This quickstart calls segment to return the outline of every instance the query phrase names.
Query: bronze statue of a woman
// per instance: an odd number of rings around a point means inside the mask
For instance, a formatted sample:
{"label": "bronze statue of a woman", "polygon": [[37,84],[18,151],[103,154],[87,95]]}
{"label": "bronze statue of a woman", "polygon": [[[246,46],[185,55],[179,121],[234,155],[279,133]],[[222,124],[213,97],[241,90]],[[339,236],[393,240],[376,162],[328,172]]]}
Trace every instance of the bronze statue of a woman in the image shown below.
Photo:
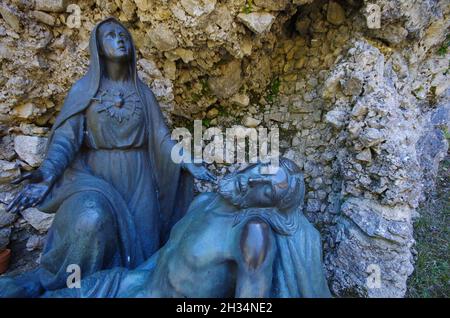
{"label": "bronze statue of a woman", "polygon": [[71,264],[79,265],[83,276],[105,269],[119,266],[129,268],[134,268],[150,257],[166,240],[172,226],[185,212],[193,196],[193,177],[209,181],[215,178],[203,165],[177,164],[171,160],[171,150],[175,142],[171,140],[169,131],[153,93],[137,76],[135,50],[130,33],[116,19],[108,18],[97,25],[92,32],[90,40],[90,66],[85,76],[74,84],[67,96],[50,134],[46,157],[39,169],[22,175],[15,182],[30,181],[8,206],[8,211],[15,212],[34,206],[45,212],[56,214],[37,270],[15,279],[14,293],[29,296],[37,295],[43,291],[66,287],[67,270]]}

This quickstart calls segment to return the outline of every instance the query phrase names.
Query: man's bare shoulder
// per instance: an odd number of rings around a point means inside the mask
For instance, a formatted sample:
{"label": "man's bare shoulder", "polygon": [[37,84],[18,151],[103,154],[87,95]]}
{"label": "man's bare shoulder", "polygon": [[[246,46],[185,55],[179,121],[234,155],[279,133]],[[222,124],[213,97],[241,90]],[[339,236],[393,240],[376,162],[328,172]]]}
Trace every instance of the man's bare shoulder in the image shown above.
{"label": "man's bare shoulder", "polygon": [[197,213],[200,211],[203,211],[207,209],[211,203],[218,199],[219,195],[216,193],[209,192],[205,192],[197,195],[193,200],[190,205],[188,214],[190,214],[194,212]]}
{"label": "man's bare shoulder", "polygon": [[210,202],[218,196],[219,194],[212,192],[205,192],[198,194],[193,201],[193,203],[202,204],[200,203]]}

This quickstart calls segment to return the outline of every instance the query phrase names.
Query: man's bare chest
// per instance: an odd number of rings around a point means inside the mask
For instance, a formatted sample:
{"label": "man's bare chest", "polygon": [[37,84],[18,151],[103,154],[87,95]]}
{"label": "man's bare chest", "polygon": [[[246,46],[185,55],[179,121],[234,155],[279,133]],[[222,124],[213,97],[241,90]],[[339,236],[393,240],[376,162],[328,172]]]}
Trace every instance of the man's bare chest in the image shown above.
{"label": "man's bare chest", "polygon": [[183,257],[187,264],[195,264],[196,267],[210,267],[233,259],[232,251],[236,241],[236,228],[234,225],[234,217],[231,215],[218,215],[209,211],[205,215],[193,222],[188,230],[180,245]]}

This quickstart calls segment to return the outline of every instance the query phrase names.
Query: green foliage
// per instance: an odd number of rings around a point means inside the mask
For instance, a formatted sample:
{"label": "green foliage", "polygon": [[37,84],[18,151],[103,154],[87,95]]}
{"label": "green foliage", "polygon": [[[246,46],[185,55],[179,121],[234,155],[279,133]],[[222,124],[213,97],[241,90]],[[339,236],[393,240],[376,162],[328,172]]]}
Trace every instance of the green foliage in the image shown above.
{"label": "green foliage", "polygon": [[[191,102],[195,103],[197,102],[204,96],[210,95],[211,91],[206,79],[204,78],[202,79],[200,79],[201,88],[200,92],[195,92],[191,94]],[[186,87],[191,88],[191,86],[188,86]]]}
{"label": "green foliage", "polygon": [[[438,175],[436,192],[432,194],[425,204],[419,211],[421,215],[419,219],[414,223],[414,231],[416,243],[417,257],[415,267],[415,271],[408,281],[408,289],[407,296],[417,298],[442,297],[446,298],[450,296],[450,248],[449,240],[450,234],[449,218],[450,214],[450,201],[449,192],[450,184],[449,179],[450,173],[450,159],[448,158],[442,162]],[[445,136],[448,138],[448,131]]]}
{"label": "green foliage", "polygon": [[202,85],[201,93],[204,95],[209,95],[211,92],[211,90],[206,79],[204,79],[204,78],[200,80],[201,85]]}
{"label": "green foliage", "polygon": [[450,34],[448,35],[447,35],[446,39],[442,45],[438,48],[437,53],[437,54],[441,56],[445,56],[447,54],[448,48],[450,45]]}
{"label": "green foliage", "polygon": [[192,93],[191,97],[191,101],[194,103],[198,102],[201,99],[202,95],[198,93]]}
{"label": "green foliage", "polygon": [[273,103],[275,99],[278,95],[279,94],[280,86],[281,82],[279,78],[274,78],[271,83],[266,98],[269,103]]}
{"label": "green foliage", "polygon": [[253,10],[253,1],[251,0],[246,0],[246,1],[243,8],[242,7],[242,12],[246,14],[248,14],[252,12]]}
{"label": "green foliage", "polygon": [[215,107],[218,109],[219,113],[218,112],[218,117],[228,117],[229,115],[228,111],[223,105],[219,104],[218,103]]}
{"label": "green foliage", "polygon": [[207,128],[209,128],[211,126],[211,122],[210,119],[206,118],[205,117],[202,121],[202,125]]}
{"label": "green foliage", "polygon": [[447,128],[444,128],[443,131],[443,133],[445,137],[449,142],[450,140],[450,133]]}
{"label": "green foliage", "polygon": [[446,45],[444,45],[440,47],[437,52],[438,52],[438,55],[443,56],[445,56],[447,52],[448,46]]}

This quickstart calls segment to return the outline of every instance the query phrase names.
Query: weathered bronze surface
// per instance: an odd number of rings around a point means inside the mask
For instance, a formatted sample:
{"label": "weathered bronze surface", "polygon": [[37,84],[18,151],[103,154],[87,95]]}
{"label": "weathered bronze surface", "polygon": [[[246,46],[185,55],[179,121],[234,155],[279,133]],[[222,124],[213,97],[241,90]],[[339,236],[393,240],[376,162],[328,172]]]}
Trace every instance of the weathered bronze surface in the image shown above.
{"label": "weathered bronze surface", "polygon": [[319,233],[306,219],[302,213],[304,194],[304,185],[303,176],[298,168],[292,161],[282,158],[280,168],[276,174],[268,175],[261,174],[261,164],[252,165],[243,171],[224,178],[219,185],[220,193],[206,193],[198,195],[191,204],[187,213],[174,227],[167,243],[154,255],[136,270],[118,268],[97,273],[83,280],[81,289],[66,289],[47,293],[44,297],[329,297],[330,294],[323,271],[321,242]]}
{"label": "weathered bronze surface", "polygon": [[0,279],[0,296],[36,296],[45,291],[66,287],[67,269],[70,264],[77,264],[85,276],[101,270],[115,267],[134,268],[153,255],[166,240],[172,226],[184,215],[193,195],[193,177],[210,181],[215,178],[203,165],[185,164],[175,164],[171,159],[171,150],[174,144],[153,92],[138,78],[136,70],[136,55],[130,32],[115,19],[109,18],[98,24],[92,32],[90,40],[90,67],[86,74],[74,84],[67,96],[50,134],[46,157],[39,169],[22,175],[14,183],[30,181],[8,206],[8,210],[13,213],[34,206],[45,212],[56,213],[37,271],[13,278]]}

